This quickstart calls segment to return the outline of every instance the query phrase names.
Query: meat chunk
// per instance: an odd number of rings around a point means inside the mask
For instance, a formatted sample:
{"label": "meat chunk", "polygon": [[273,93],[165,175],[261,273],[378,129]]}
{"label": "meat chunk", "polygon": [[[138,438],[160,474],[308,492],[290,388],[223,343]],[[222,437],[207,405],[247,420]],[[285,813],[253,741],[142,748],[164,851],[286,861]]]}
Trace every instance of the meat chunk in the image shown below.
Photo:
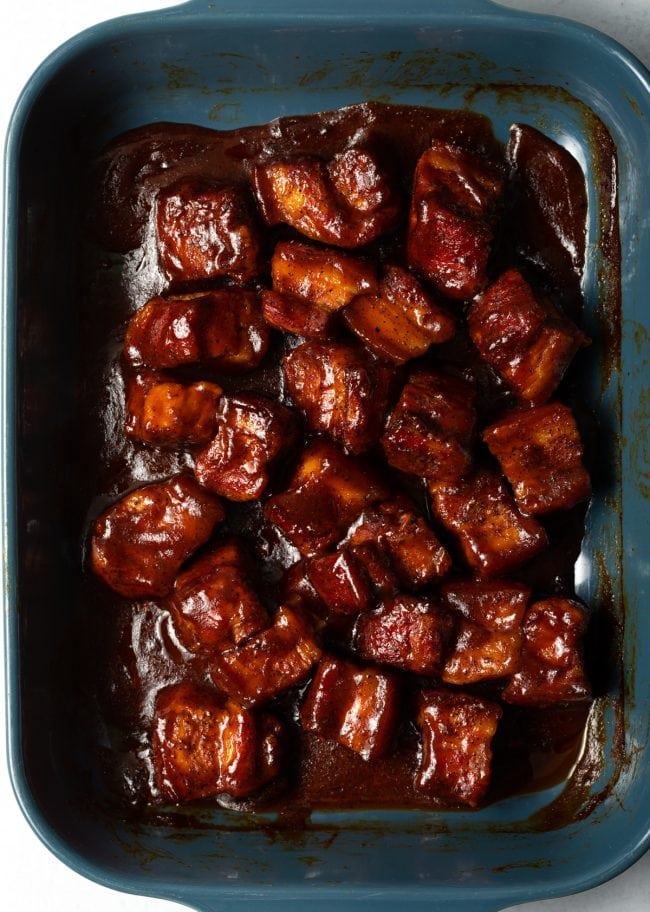
{"label": "meat chunk", "polygon": [[415,170],[407,246],[408,262],[447,297],[467,300],[477,294],[487,283],[487,266],[493,238],[493,228],[502,193],[503,178],[494,165],[449,143],[434,140],[431,146],[420,158]]}
{"label": "meat chunk", "polygon": [[325,657],[321,662],[300,709],[300,718],[303,728],[329,740],[335,740],[359,754],[365,760],[371,760],[386,753],[397,721],[398,705],[398,688],[396,680],[391,674],[371,668],[364,668],[330,657]]}
{"label": "meat chunk", "polygon": [[429,599],[405,595],[399,595],[385,601],[377,610],[360,616],[356,628],[356,646],[362,658],[366,660],[395,666],[403,670],[423,675],[435,675],[439,673],[452,628],[451,618]]}
{"label": "meat chunk", "polygon": [[583,449],[573,413],[568,406],[557,402],[531,408],[513,410],[483,432],[483,438],[493,454],[499,461],[503,471],[511,485],[518,505],[525,513],[540,514],[571,507],[589,497],[591,492],[590,478],[582,462]]}
{"label": "meat chunk", "polygon": [[201,488],[191,477],[176,475],[166,481],[145,486],[130,492],[103,512],[94,523],[91,547],[91,565],[93,570],[108,585],[122,595],[132,598],[144,598],[168,595],[178,570],[194,551],[209,539],[214,529],[226,516],[218,498]]}
{"label": "meat chunk", "polygon": [[474,389],[463,380],[439,372],[419,370],[412,373],[389,417],[382,440],[382,445],[389,464],[402,471],[424,477],[434,482],[455,483],[470,471],[472,461],[471,450],[476,420]]}
{"label": "meat chunk", "polygon": [[163,369],[204,362],[223,372],[237,372],[251,370],[258,366],[268,348],[269,330],[262,317],[256,293],[239,289],[227,289],[197,294],[152,299],[134,314],[128,325],[125,341],[125,356],[132,365]]}
{"label": "meat chunk", "polygon": [[439,521],[456,537],[466,561],[470,567],[487,576],[494,576],[506,573],[528,561],[549,543],[545,530],[534,518],[520,514],[502,478],[494,472],[484,470],[455,485],[429,485],[433,509]]}
{"label": "meat chunk", "polygon": [[171,802],[184,802],[226,793],[236,797],[243,797],[257,790],[279,773],[281,724],[271,716],[256,717],[231,700],[224,700],[217,694],[189,683],[182,683],[162,689],[157,697],[152,730],[152,754],[158,798]]}
{"label": "meat chunk", "polygon": [[330,611],[343,614],[354,614],[369,607],[372,597],[371,585],[362,565],[355,559],[354,555],[344,550],[312,559],[307,566],[307,575],[316,592]]}
{"label": "meat chunk", "polygon": [[344,318],[347,325],[375,355],[384,360],[399,364],[424,355],[431,345],[447,341],[455,334],[455,319],[433,299],[410,273],[396,266],[391,266],[386,269],[378,290],[370,293],[359,293],[344,310]]}
{"label": "meat chunk", "polygon": [[277,243],[271,263],[273,290],[283,294],[293,295],[303,299],[314,307],[327,312],[335,312],[346,306],[358,295],[375,289],[377,285],[375,265],[340,252],[336,249],[328,249],[296,242]]}
{"label": "meat chunk", "polygon": [[381,480],[360,460],[346,455],[328,441],[317,440],[304,450],[290,485],[286,491],[271,497],[265,507],[265,515],[303,555],[309,557],[321,553],[342,539],[349,527],[368,505],[388,496],[388,490]]}
{"label": "meat chunk", "polygon": [[268,625],[267,612],[250,583],[252,574],[250,560],[241,543],[234,539],[222,543],[194,562],[176,578],[173,591],[167,602],[179,637],[187,648],[200,651],[223,651],[238,645]]}
{"label": "meat chunk", "polygon": [[198,455],[195,464],[195,474],[199,482],[210,490],[233,501],[246,501],[255,499],[261,496],[268,484],[270,470],[281,454],[291,448],[296,439],[297,431],[294,415],[290,409],[261,395],[251,393],[223,397],[218,408],[216,436]]}
{"label": "meat chunk", "polygon": [[481,356],[508,384],[521,400],[540,405],[549,398],[557,387],[576,352],[590,340],[548,302],[535,295],[531,287],[518,270],[513,268],[503,273],[471,306],[468,313],[468,327],[471,338]]}
{"label": "meat chunk", "polygon": [[391,182],[372,151],[361,148],[351,148],[337,155],[327,163],[312,157],[294,161],[277,161],[259,165],[254,169],[253,180],[263,216],[269,226],[284,222],[313,240],[340,247],[355,248],[368,243],[394,227],[399,217],[399,201]]}
{"label": "meat chunk", "polygon": [[126,417],[125,428],[127,436],[158,446],[172,446],[180,444],[201,444],[207,442],[216,431],[217,406],[223,390],[217,384],[201,381],[192,384],[178,382],[162,373],[143,369],[126,377]]}
{"label": "meat chunk", "polygon": [[440,690],[424,691],[420,696],[417,720],[422,736],[422,758],[416,781],[418,788],[450,801],[476,808],[485,794],[490,783],[492,750],[490,746],[503,710],[496,703],[464,693]]}
{"label": "meat chunk", "polygon": [[521,705],[544,706],[560,702],[582,701],[590,696],[590,688],[583,664],[581,644],[587,621],[584,609],[576,601],[560,598],[550,598],[532,604],[526,614],[523,625],[524,638],[519,669],[509,682],[502,695],[504,701]]}
{"label": "meat chunk", "polygon": [[285,357],[283,367],[288,390],[294,401],[305,413],[310,427],[326,433],[353,453],[360,453],[370,448],[379,438],[388,402],[388,397],[393,373],[392,369],[373,360],[371,356],[357,345],[343,342],[325,343],[310,341],[298,346]]}
{"label": "meat chunk", "polygon": [[219,276],[228,276],[244,283],[257,276],[260,270],[260,242],[251,204],[245,191],[241,188],[216,186],[205,181],[183,180],[160,192],[157,199],[155,216],[157,249],[160,264],[168,279],[181,282],[212,279]]}
{"label": "meat chunk", "polygon": [[304,299],[294,295],[265,290],[261,291],[262,311],[264,318],[269,325],[282,331],[308,338],[328,338],[334,333],[334,317],[331,312],[315,307]]}
{"label": "meat chunk", "polygon": [[299,683],[306,678],[310,670],[320,657],[321,651],[315,643],[310,626],[292,610],[282,606],[275,615],[272,626],[248,640],[245,644],[216,656],[211,664],[210,673],[214,684],[245,706],[253,706],[267,701],[281,692]]}
{"label": "meat chunk", "polygon": [[446,575],[451,568],[451,559],[448,554],[424,519],[414,509],[406,498],[395,497],[365,511],[350,532],[345,545],[353,548],[358,560],[363,561],[361,548],[369,545],[381,550],[402,585],[410,589],[418,589]]}
{"label": "meat chunk", "polygon": [[468,580],[452,582],[444,585],[441,592],[443,602],[457,618],[457,630],[455,643],[447,658],[442,675],[444,681],[451,684],[463,685],[512,675],[518,669],[521,644],[521,625],[530,593],[529,588],[524,584],[502,580]]}

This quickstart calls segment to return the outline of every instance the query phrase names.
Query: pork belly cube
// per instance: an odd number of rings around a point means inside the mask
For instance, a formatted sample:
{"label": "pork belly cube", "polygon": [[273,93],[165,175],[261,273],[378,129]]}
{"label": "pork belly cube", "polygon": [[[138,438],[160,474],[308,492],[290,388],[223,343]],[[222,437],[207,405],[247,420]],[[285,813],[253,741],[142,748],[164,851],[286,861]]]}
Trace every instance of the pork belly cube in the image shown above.
{"label": "pork belly cube", "polygon": [[484,470],[455,485],[430,484],[429,488],[434,512],[440,522],[454,535],[469,566],[485,576],[496,576],[510,571],[530,560],[549,543],[545,530],[534,518],[521,514],[501,477],[493,472]]}
{"label": "pork belly cube", "polygon": [[443,585],[441,592],[443,604],[452,610],[457,620],[456,641],[447,658],[442,675],[442,680],[450,684],[463,685],[511,675],[518,669],[521,644],[521,625],[531,589],[524,584],[502,580],[467,580],[453,582]]}
{"label": "pork belly cube", "polygon": [[433,371],[418,370],[412,373],[390,415],[381,441],[388,462],[394,468],[438,482],[451,483],[458,481],[469,472],[472,463],[471,448],[476,423],[475,396],[473,388],[462,379]]}
{"label": "pork belly cube", "polygon": [[591,491],[590,479],[582,461],[583,450],[578,429],[571,408],[557,402],[531,408],[514,410],[483,431],[483,437],[493,455],[499,460],[503,471],[511,485],[518,505],[525,513],[540,514],[571,507],[589,498]]}
{"label": "pork belly cube", "polygon": [[361,460],[348,456],[328,441],[317,440],[305,448],[288,489],[270,498],[264,508],[266,518],[277,526],[284,536],[305,556],[310,557],[321,553],[342,539],[350,526],[368,505],[388,496],[388,490],[381,480]]}
{"label": "pork belly cube", "polygon": [[397,722],[398,706],[398,685],[393,675],[373,668],[365,668],[331,657],[324,657],[321,662],[300,709],[300,720],[303,728],[314,733],[327,740],[335,740],[357,753],[365,760],[375,759],[387,751]]}
{"label": "pork belly cube", "polygon": [[263,316],[267,323],[271,326],[282,331],[308,338],[328,338],[334,333],[334,318],[332,313],[313,306],[304,299],[293,295],[267,290],[262,290],[261,295]]}
{"label": "pork belly cube", "polygon": [[205,181],[183,180],[160,192],[157,199],[155,216],[157,249],[160,264],[168,279],[181,282],[212,279],[221,276],[228,276],[244,283],[257,276],[260,270],[260,242],[251,204],[243,188],[216,186]]}
{"label": "pork belly cube", "polygon": [[302,298],[314,307],[327,312],[335,312],[346,306],[359,294],[373,290],[377,287],[376,270],[373,264],[343,253],[336,249],[329,249],[296,242],[281,242],[276,245],[271,263],[273,290],[280,293],[292,295]]}
{"label": "pork belly cube", "polygon": [[217,430],[217,407],[223,390],[217,384],[201,381],[192,384],[178,382],[164,374],[145,369],[126,377],[126,413],[125,430],[128,437],[158,446],[172,446],[182,444],[201,444],[207,442]]}
{"label": "pork belly cube", "polygon": [[493,227],[503,188],[502,176],[495,166],[446,142],[434,140],[431,146],[420,158],[415,169],[407,246],[408,263],[427,278],[440,292],[453,299],[470,299],[487,284],[487,266],[493,239]]}
{"label": "pork belly cube", "polygon": [[581,643],[587,622],[586,614],[581,605],[571,599],[551,598],[532,603],[526,614],[523,625],[523,642],[519,669],[503,691],[502,697],[506,702],[528,706],[545,706],[560,702],[572,702],[581,701],[590,697],[590,689],[583,663]]}
{"label": "pork belly cube", "polygon": [[445,652],[452,630],[452,619],[429,599],[400,594],[393,598],[385,600],[377,610],[361,615],[357,621],[355,641],[360,656],[366,660],[389,665],[421,675],[435,675],[439,673]]}
{"label": "pork belly cube", "polygon": [[375,155],[369,150],[353,148],[340,153],[327,163],[312,157],[294,161],[277,161],[259,165],[254,169],[253,182],[264,219],[270,225],[285,223],[311,239],[339,247],[355,248],[367,244],[395,226],[399,217],[399,201],[391,182]]}
{"label": "pork belly cube", "polygon": [[102,513],[94,523],[91,546],[91,565],[94,572],[109,586],[122,595],[131,598],[146,598],[167,595],[181,566],[193,552],[209,539],[215,527],[225,519],[225,512],[219,499],[199,486],[191,477],[176,475],[165,481],[141,487],[128,493]]}
{"label": "pork belly cube", "polygon": [[216,436],[198,455],[195,464],[195,477],[204,487],[232,501],[248,501],[260,497],[268,485],[271,470],[278,457],[295,443],[297,432],[295,417],[290,409],[264,396],[253,393],[244,393],[237,395],[223,397],[218,408]]}
{"label": "pork belly cube", "polygon": [[431,690],[422,693],[419,700],[417,723],[422,735],[422,757],[416,780],[417,786],[424,791],[459,804],[475,807],[481,802],[488,788],[491,774],[491,743],[502,714],[500,706],[492,701],[457,691]]}
{"label": "pork belly cube", "polygon": [[161,801],[184,802],[226,793],[236,797],[243,797],[257,790],[279,773],[281,724],[271,716],[257,717],[231,700],[225,700],[219,695],[190,683],[182,683],[164,688],[157,696],[152,729],[152,755],[157,796]]}
{"label": "pork belly cube", "polygon": [[[357,564],[362,567],[366,577],[369,580],[372,592],[379,597],[387,597],[395,594],[400,589],[400,584],[387,548],[381,542],[372,540],[369,533],[364,532],[360,534],[358,542],[354,544],[355,534],[347,543],[344,550],[353,557]],[[369,535],[368,540],[364,540],[367,533]]]}
{"label": "pork belly cube", "polygon": [[517,268],[511,268],[505,272],[478,298],[473,302],[468,312],[468,325],[470,336],[480,355],[508,384],[521,400],[535,404],[542,404],[552,395],[577,351],[590,342],[581,331],[549,303],[537,296]]}
{"label": "pork belly cube", "polygon": [[237,372],[251,370],[258,366],[268,348],[269,330],[262,316],[257,294],[240,289],[225,289],[197,294],[151,299],[132,316],[127,329],[125,341],[125,355],[128,362],[137,367],[144,365],[155,369],[165,369],[204,362],[223,372]]}
{"label": "pork belly cube", "polygon": [[350,532],[346,544],[357,549],[364,545],[374,545],[381,548],[402,585],[411,589],[418,589],[446,575],[451,568],[451,558],[423,517],[418,514],[406,498],[395,497],[365,511]]}
{"label": "pork belly cube", "polygon": [[251,562],[241,543],[234,538],[222,543],[195,561],[176,578],[173,591],[167,603],[180,639],[188,649],[200,651],[223,651],[238,645],[268,625],[268,613],[250,583],[252,575]]}
{"label": "pork belly cube", "polygon": [[290,608],[284,606],[279,608],[273,620],[272,626],[251,638],[242,645],[215,656],[210,668],[210,674],[214,685],[247,707],[263,703],[305,679],[321,654],[308,623]]}
{"label": "pork belly cube", "polygon": [[347,325],[375,355],[384,360],[399,364],[424,355],[431,345],[448,341],[455,333],[455,319],[443,309],[409,272],[396,266],[386,268],[378,290],[373,293],[358,294],[345,309],[344,318]]}
{"label": "pork belly cube", "polygon": [[305,413],[309,426],[315,430],[324,432],[353,453],[360,453],[368,449],[378,440],[387,408],[393,369],[376,361],[358,345],[343,342],[325,343],[311,340],[295,348],[284,358],[283,367],[287,388],[293,400]]}
{"label": "pork belly cube", "polygon": [[368,608],[372,599],[372,590],[370,581],[363,567],[348,550],[343,550],[309,560],[307,567],[307,575],[315,590],[330,612],[344,614],[354,614]]}

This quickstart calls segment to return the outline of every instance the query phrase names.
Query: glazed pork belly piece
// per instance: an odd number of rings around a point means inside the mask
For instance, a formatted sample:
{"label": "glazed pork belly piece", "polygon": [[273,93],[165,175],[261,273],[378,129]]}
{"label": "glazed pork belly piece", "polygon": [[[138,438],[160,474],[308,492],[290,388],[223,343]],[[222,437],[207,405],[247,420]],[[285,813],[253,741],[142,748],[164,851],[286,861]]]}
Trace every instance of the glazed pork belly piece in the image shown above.
{"label": "glazed pork belly piece", "polygon": [[157,446],[205,444],[217,430],[217,408],[223,390],[216,384],[203,381],[192,383],[182,383],[160,372],[143,369],[127,376],[125,381],[126,395],[126,411],[125,430],[129,437]]}
{"label": "glazed pork belly piece", "polygon": [[560,598],[548,598],[532,604],[525,615],[523,626],[523,643],[519,669],[503,691],[502,698],[506,702],[526,706],[545,706],[560,702],[575,702],[590,698],[590,687],[583,664],[581,642],[587,623],[587,617],[582,605],[570,599]]}
{"label": "glazed pork belly piece", "polygon": [[461,379],[437,371],[418,370],[413,371],[388,419],[381,441],[387,460],[391,466],[405,472],[427,478],[432,482],[454,483],[468,473],[472,464],[471,448],[476,424],[475,393],[471,385]]}
{"label": "glazed pork belly piece", "polygon": [[415,170],[409,224],[407,251],[409,265],[431,282],[437,290],[451,299],[470,300],[487,284],[487,266],[493,240],[495,218],[500,207],[503,187],[503,177],[494,165],[449,143],[434,139],[430,148],[420,157]]}
{"label": "glazed pork belly piece", "polygon": [[155,212],[156,240],[160,266],[169,280],[179,282],[213,279],[222,276],[229,276],[242,284],[256,277],[260,270],[260,239],[251,201],[245,188],[218,186],[206,181],[184,180],[160,191],[156,201]]}
{"label": "glazed pork belly piece", "polygon": [[344,319],[347,325],[378,358],[397,364],[402,364],[411,359],[423,356],[432,344],[438,344],[449,340],[455,334],[455,319],[432,298],[409,272],[397,266],[388,266],[377,290],[358,294],[344,310]]}
{"label": "glazed pork belly piece", "polygon": [[303,728],[316,734],[322,738],[336,741],[354,751],[367,761],[385,754],[390,744],[398,718],[398,684],[392,674],[373,668],[363,667],[331,657],[324,657],[321,661],[300,708],[300,720]]}
{"label": "glazed pork belly piece", "polygon": [[329,611],[342,614],[353,614],[368,608],[373,600],[373,592],[370,580],[362,564],[346,549],[309,560],[307,567],[307,576],[314,589]]}
{"label": "glazed pork belly piece", "polygon": [[282,727],[280,721],[269,715],[256,716],[236,703],[209,690],[190,683],[182,683],[162,689],[157,697],[152,728],[152,756],[157,794],[162,801],[185,802],[227,793],[234,797],[245,797],[278,775],[280,770]]}
{"label": "glazed pork belly piece", "polygon": [[478,298],[473,302],[468,312],[468,327],[471,338],[480,355],[508,384],[520,400],[534,404],[542,404],[552,395],[577,351],[589,342],[584,334],[549,302],[536,295],[519,270],[512,268],[505,272]]}
{"label": "glazed pork belly piece", "polygon": [[292,295],[303,299],[314,307],[329,312],[336,312],[350,303],[357,295],[375,290],[377,286],[376,269],[374,264],[344,253],[337,249],[325,248],[298,242],[281,242],[276,245],[271,263],[273,290],[279,293]]}
{"label": "glazed pork belly piece", "polygon": [[304,411],[309,425],[312,429],[326,433],[352,453],[360,453],[370,448],[380,436],[387,407],[391,383],[394,375],[393,369],[377,361],[364,349],[355,343],[308,341],[292,350],[283,360],[283,369],[288,391],[296,405]]}
{"label": "glazed pork belly piece", "polygon": [[512,488],[516,500],[522,511],[531,514],[541,514],[570,507],[589,498],[591,491],[590,478],[582,462],[583,450],[579,433],[571,408],[556,401],[539,407],[515,409],[483,431],[483,437],[490,450],[499,461],[502,469]]}
{"label": "glazed pork belly piece", "polygon": [[388,496],[389,492],[385,484],[363,461],[345,454],[328,440],[315,440],[304,450],[288,489],[269,498],[264,509],[265,516],[305,557],[311,557],[322,553],[338,543],[367,506]]}
{"label": "glazed pork belly piece", "polygon": [[437,675],[440,671],[445,651],[452,632],[452,619],[430,599],[401,594],[383,602],[377,610],[360,615],[356,625],[355,642],[359,654],[364,660],[393,666],[419,675]]}
{"label": "glazed pork belly piece", "polygon": [[433,512],[441,523],[454,535],[460,546],[464,559],[470,567],[485,576],[495,576],[507,573],[527,562],[549,544],[545,530],[534,518],[522,514],[517,507],[502,477],[490,470],[483,470],[454,485],[433,484],[429,486]]}
{"label": "glazed pork belly piece", "polygon": [[399,201],[392,182],[373,151],[362,147],[352,147],[336,155],[327,162],[314,158],[271,162],[258,165],[254,170],[253,181],[263,217],[268,225],[286,224],[313,240],[339,247],[356,248],[374,240],[395,226],[399,218]]}
{"label": "glazed pork belly piece", "polygon": [[441,589],[442,604],[448,608],[456,621],[455,642],[447,657],[441,677],[444,682],[462,686],[485,680],[496,679],[510,676],[518,669],[522,637],[521,627],[530,593],[530,588],[521,583],[504,580],[459,580],[444,584]]}
{"label": "glazed pork belly piece", "polygon": [[502,708],[494,702],[458,691],[430,690],[420,694],[417,721],[422,737],[422,753],[420,767],[416,777],[417,787],[445,800],[472,807],[478,806],[488,789],[491,773],[491,743],[502,714]]}
{"label": "glazed pork belly piece", "polygon": [[411,590],[416,590],[445,576],[451,568],[451,558],[428,524],[407,499],[400,496],[386,500],[366,510],[351,529],[344,546],[353,553],[373,580],[373,558],[386,563],[401,586]]}
{"label": "glazed pork belly piece", "polygon": [[202,545],[208,541],[215,527],[225,519],[225,512],[219,499],[199,486],[190,476],[176,475],[165,481],[141,487],[128,493],[102,513],[94,523],[91,546],[91,565],[94,572],[108,585],[122,595],[132,598],[146,598],[167,595],[182,564]]}
{"label": "glazed pork belly piece", "polygon": [[173,590],[166,603],[181,641],[188,649],[206,652],[221,652],[239,645],[267,626],[269,621],[267,612],[251,584],[252,562],[241,542],[236,539],[230,539],[213,548],[190,565],[176,578]]}
{"label": "glazed pork belly piece", "polygon": [[151,299],[132,316],[127,329],[124,350],[127,361],[135,367],[145,366],[156,369],[167,369],[200,363],[204,363],[224,372],[232,373],[252,370],[259,365],[268,347],[269,329],[262,316],[257,294],[241,289],[224,289],[202,293]]}
{"label": "glazed pork belly piece", "polygon": [[256,393],[242,393],[238,395],[222,397],[216,416],[216,434],[209,444],[197,455],[195,466],[196,479],[206,488],[230,500],[247,501],[260,497],[268,485],[271,470],[281,454],[291,449],[297,438],[297,427],[294,413],[282,404]]}
{"label": "glazed pork belly piece", "polygon": [[320,657],[321,651],[314,640],[311,626],[292,609],[282,605],[276,613],[271,626],[246,641],[243,645],[214,656],[210,669],[211,680],[217,687],[247,707],[264,703],[283,691],[303,681]]}

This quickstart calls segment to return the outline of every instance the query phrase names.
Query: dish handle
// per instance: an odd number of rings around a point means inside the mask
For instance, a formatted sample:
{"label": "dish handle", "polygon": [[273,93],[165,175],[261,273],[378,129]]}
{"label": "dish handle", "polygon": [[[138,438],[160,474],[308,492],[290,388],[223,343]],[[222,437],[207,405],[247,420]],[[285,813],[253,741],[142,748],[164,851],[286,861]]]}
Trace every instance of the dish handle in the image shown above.
{"label": "dish handle", "polygon": [[194,897],[190,905],[197,912],[270,912],[303,912],[307,908],[312,912],[395,912],[396,908],[401,912],[498,912],[509,905],[508,901],[493,899],[485,899],[474,896],[455,900],[448,898],[436,900],[431,897],[409,895],[398,898],[393,890],[389,895],[382,896],[378,891],[372,898],[343,896],[335,894],[329,899],[322,898],[314,899],[310,898],[308,893],[301,899],[281,899],[279,890],[277,899],[273,900],[269,894],[254,898],[225,898],[207,894],[204,899]]}
{"label": "dish handle", "polygon": [[[270,15],[291,16],[297,19],[306,19],[315,13],[319,18],[330,17],[360,17],[360,9],[348,0],[329,0],[325,12],[320,4],[311,7],[310,0],[233,0],[216,4],[205,0],[188,0],[178,6],[161,12],[169,14],[181,14],[186,15],[195,9],[203,14],[213,13],[220,17],[245,17],[263,12],[266,20]],[[369,17],[375,19],[385,16],[404,18],[425,16],[430,19],[452,13],[456,18],[460,15],[492,15],[505,9],[495,0],[436,0],[435,5],[429,0],[402,0],[398,6],[394,0],[374,0],[367,8]],[[516,10],[508,10],[509,15],[516,14]]]}

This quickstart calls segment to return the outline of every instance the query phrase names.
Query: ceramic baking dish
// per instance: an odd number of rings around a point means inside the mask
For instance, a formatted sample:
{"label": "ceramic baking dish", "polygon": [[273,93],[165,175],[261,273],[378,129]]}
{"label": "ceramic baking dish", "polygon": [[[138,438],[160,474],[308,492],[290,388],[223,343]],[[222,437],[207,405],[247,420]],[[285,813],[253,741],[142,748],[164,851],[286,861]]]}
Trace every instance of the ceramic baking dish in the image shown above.
{"label": "ceramic baking dish", "polygon": [[[115,20],[84,32],[53,54],[37,71],[18,102],[8,138],[3,363],[3,467],[10,767],[18,799],[34,830],[58,857],[85,876],[117,889],[179,901],[197,909],[222,910],[272,902],[285,908],[353,908],[489,910],[589,888],[621,871],[643,852],[650,842],[650,625],[647,618],[650,475],[646,466],[650,257],[648,154],[650,113],[648,73],[620,47],[601,35],[566,21],[505,10],[485,0],[385,2],[241,0],[231,3],[192,2],[163,12]],[[317,813],[303,830],[282,829],[270,814],[254,818],[222,810],[181,812],[172,820],[125,819],[105,807],[96,773],[73,740],[85,696],[66,672],[66,644],[80,601],[80,535],[74,473],[75,442],[85,426],[79,408],[77,279],[72,208],[67,190],[77,171],[108,139],[129,128],[161,119],[222,128],[265,122],[280,115],[314,112],[369,99],[475,110],[489,115],[501,140],[514,120],[533,124],[569,148],[588,174],[590,211],[585,324],[593,338],[584,378],[584,391],[601,424],[600,476],[576,573],[577,594],[608,618],[613,661],[590,719],[585,753],[568,783],[493,804],[478,812],[446,813],[379,811]],[[611,202],[617,186],[622,270],[617,270],[618,227]]]}

